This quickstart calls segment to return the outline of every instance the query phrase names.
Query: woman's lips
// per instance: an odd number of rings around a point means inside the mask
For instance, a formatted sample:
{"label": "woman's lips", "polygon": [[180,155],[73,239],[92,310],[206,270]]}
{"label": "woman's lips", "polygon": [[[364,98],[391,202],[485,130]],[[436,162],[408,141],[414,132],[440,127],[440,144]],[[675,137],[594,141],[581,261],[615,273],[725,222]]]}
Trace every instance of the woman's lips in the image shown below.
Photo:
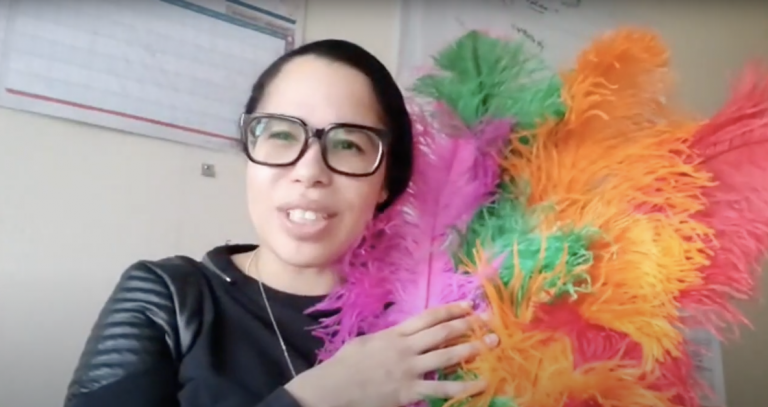
{"label": "woman's lips", "polygon": [[312,209],[300,208],[291,208],[279,212],[280,213],[284,229],[288,235],[294,239],[302,241],[310,241],[322,239],[336,216],[334,213],[324,212]]}

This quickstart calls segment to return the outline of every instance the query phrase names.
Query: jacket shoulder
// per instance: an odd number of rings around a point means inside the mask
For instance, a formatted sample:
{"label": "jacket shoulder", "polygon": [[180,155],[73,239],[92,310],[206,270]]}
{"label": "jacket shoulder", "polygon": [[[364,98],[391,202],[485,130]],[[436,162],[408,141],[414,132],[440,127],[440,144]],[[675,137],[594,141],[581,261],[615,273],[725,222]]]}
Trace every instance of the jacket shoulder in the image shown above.
{"label": "jacket shoulder", "polygon": [[156,367],[160,364],[178,364],[198,328],[202,278],[198,262],[185,257],[176,256],[154,261],[140,261],[133,264],[124,271],[98,316],[84,347],[68,389],[68,397],[91,391],[116,381],[128,375]]}

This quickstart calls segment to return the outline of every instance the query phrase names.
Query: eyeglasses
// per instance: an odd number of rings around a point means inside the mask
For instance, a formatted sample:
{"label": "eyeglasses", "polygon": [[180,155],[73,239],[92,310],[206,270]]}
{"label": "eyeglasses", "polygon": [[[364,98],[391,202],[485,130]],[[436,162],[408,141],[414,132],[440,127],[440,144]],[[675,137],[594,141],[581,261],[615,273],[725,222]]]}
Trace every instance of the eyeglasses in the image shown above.
{"label": "eyeglasses", "polygon": [[332,124],[324,128],[315,129],[300,119],[290,116],[266,114],[242,114],[240,120],[241,136],[248,159],[256,164],[275,167],[294,166],[304,155],[309,147],[310,139],[317,139],[321,149],[321,154],[325,164],[333,172],[347,176],[362,177],[373,175],[382,164],[385,149],[392,137],[386,130],[357,124],[341,123]]}

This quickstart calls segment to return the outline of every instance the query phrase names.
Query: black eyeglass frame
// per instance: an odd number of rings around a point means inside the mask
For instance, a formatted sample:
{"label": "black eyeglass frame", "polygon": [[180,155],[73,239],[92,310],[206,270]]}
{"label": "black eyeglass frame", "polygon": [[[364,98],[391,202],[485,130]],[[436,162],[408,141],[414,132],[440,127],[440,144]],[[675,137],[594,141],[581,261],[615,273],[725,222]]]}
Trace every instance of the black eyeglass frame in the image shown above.
{"label": "black eyeglass frame", "polygon": [[[315,128],[311,126],[302,119],[292,116],[276,114],[266,114],[258,113],[250,114],[244,113],[240,115],[239,124],[243,148],[249,161],[255,164],[272,167],[287,167],[295,165],[305,155],[309,148],[311,139],[317,139],[320,147],[323,161],[327,168],[333,172],[342,175],[352,177],[367,177],[375,174],[382,165],[385,154],[391,142],[391,133],[384,129],[352,123],[334,123],[322,128]],[[305,135],[301,149],[295,158],[289,162],[277,164],[265,162],[255,159],[252,155],[248,143],[250,126],[257,120],[271,118],[286,120],[299,124],[304,129]],[[351,173],[339,170],[331,165],[327,157],[327,147],[324,140],[329,132],[341,128],[345,128],[366,131],[376,136],[382,142],[375,164],[369,172],[363,173]]]}

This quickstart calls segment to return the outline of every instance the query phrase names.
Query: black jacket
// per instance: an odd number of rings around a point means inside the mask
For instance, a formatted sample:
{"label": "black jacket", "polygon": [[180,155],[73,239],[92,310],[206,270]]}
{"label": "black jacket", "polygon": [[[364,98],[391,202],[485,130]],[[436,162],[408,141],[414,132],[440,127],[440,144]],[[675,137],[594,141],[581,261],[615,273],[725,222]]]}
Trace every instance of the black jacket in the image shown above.
{"label": "black jacket", "polygon": [[[64,407],[298,407],[297,403],[282,387],[291,377],[282,351],[254,280],[239,271],[230,257],[239,251],[253,250],[253,246],[224,246],[210,251],[203,263],[184,257],[174,257],[154,262],[145,261],[134,264],[124,273],[102,310],[87,341],[67,392]],[[320,341],[311,335],[310,328],[317,323],[318,317],[305,315],[304,311],[323,298],[295,296],[269,289],[269,301],[288,347],[292,363],[300,372],[313,366]]]}

